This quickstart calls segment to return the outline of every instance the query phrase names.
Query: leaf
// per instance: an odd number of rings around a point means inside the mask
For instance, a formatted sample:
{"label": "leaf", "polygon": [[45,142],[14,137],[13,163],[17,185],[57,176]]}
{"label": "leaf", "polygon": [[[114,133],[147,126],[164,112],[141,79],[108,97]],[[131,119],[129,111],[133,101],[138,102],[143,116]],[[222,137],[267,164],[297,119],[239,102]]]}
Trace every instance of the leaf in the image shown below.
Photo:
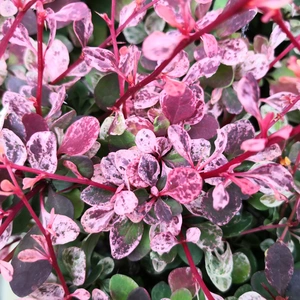
{"label": "leaf", "polygon": [[129,277],[124,275],[119,274],[113,275],[110,280],[109,285],[110,294],[112,298],[112,300],[127,300],[128,297],[130,293],[131,292],[138,287],[137,283]]}
{"label": "leaf", "polygon": [[2,1],[0,8],[0,13],[2,17],[10,17],[14,15],[18,12],[18,9],[13,2],[9,1]]}
{"label": "leaf", "polygon": [[86,47],[81,51],[83,51],[84,59],[88,66],[90,66],[101,72],[105,73],[110,72],[115,72],[117,69],[117,62],[112,52],[108,50],[102,48],[94,47]]}
{"label": "leaf", "polygon": [[9,282],[12,280],[13,276],[13,271],[14,271],[12,266],[11,263],[5,262],[7,261],[0,260],[0,272],[4,280],[5,280]]}
{"label": "leaf", "polygon": [[174,292],[171,296],[170,300],[192,300],[192,295],[190,291],[187,289],[183,288],[181,289],[180,289]]}
{"label": "leaf", "polygon": [[44,283],[42,286],[37,289],[35,289],[35,291],[28,296],[33,297],[33,299],[53,300],[58,300],[63,299],[65,293],[62,286],[60,284],[52,283]]}
{"label": "leaf", "polygon": [[26,133],[26,141],[28,141],[33,134],[37,132],[41,132],[48,131],[49,129],[47,123],[43,117],[37,114],[33,113],[29,114],[27,114],[23,115],[22,120],[22,122],[24,125]]}
{"label": "leaf", "polygon": [[215,210],[221,210],[225,208],[228,204],[230,199],[229,200],[229,195],[225,188],[224,184],[222,183],[218,183],[213,190],[212,194],[213,200],[213,206]]}
{"label": "leaf", "polygon": [[215,224],[214,224],[210,222],[204,222],[197,225],[201,232],[200,240],[198,240],[197,245],[202,249],[206,251],[212,251],[222,245],[222,236],[223,234],[221,228]]}
{"label": "leaf", "polygon": [[191,153],[191,140],[188,134],[181,126],[177,125],[170,125],[168,129],[168,137],[173,146],[175,150],[193,166],[193,160],[192,162],[190,151]]}
{"label": "leaf", "polygon": [[18,259],[23,262],[30,263],[36,262],[42,260],[49,260],[47,256],[39,251],[32,249],[26,249],[22,251],[18,254]]}
{"label": "leaf", "polygon": [[196,199],[199,195],[202,189],[202,180],[200,176],[196,170],[189,168],[181,167],[173,169],[169,172],[167,182],[165,187],[160,193],[160,195],[169,195],[180,203],[185,204],[190,202]]}
{"label": "leaf", "polygon": [[264,300],[266,299],[262,297],[262,296],[255,292],[251,291],[249,292],[248,292],[242,295],[237,299],[240,300]]}
{"label": "leaf", "polygon": [[[278,294],[276,290],[270,285],[266,278],[265,273],[264,271],[259,271],[255,273],[254,273],[251,278],[251,285],[253,290],[261,295],[267,299],[271,299],[273,298],[270,298],[270,294],[268,291],[270,291],[275,297],[279,295]],[[267,287],[268,290],[267,292],[264,287]]]}
{"label": "leaf", "polygon": [[32,168],[51,173],[55,173],[57,166],[57,143],[56,138],[54,133],[49,131],[44,131],[42,132],[37,132],[32,135],[28,141],[26,145],[28,156],[28,160]]}
{"label": "leaf", "polygon": [[[193,295],[195,295],[198,291],[197,285],[195,283],[193,278],[193,274],[190,267],[180,267],[182,268],[178,268],[171,271],[168,277],[168,282],[171,289],[172,293],[183,288],[187,289]],[[201,273],[199,269],[197,269],[200,274],[201,276]]]}
{"label": "leaf", "polygon": [[158,31],[154,31],[147,37],[144,40],[142,48],[143,52],[143,55],[150,60],[155,61],[160,61],[168,59],[171,55],[176,47],[183,38],[183,36],[181,35],[169,35],[165,33]]}
{"label": "leaf", "polygon": [[[11,235],[12,231],[12,223],[9,223],[9,224],[4,231],[0,236],[0,250],[5,247]],[[2,222],[2,221],[1,219],[0,222],[0,226]]]}
{"label": "leaf", "polygon": [[155,215],[156,215],[158,219],[162,222],[166,222],[167,223],[171,221],[172,219],[172,212],[170,206],[165,203],[161,198],[158,198],[155,203],[154,206]]}
{"label": "leaf", "polygon": [[85,300],[89,300],[91,295],[90,294],[88,291],[82,288],[78,289],[70,295],[78,299]]}
{"label": "leaf", "polygon": [[226,244],[226,250],[220,248],[220,253],[217,249],[212,252],[205,252],[205,267],[208,275],[212,281],[215,286],[222,292],[227,291],[230,287],[232,283],[231,273],[233,269],[233,258],[231,250],[228,241]]}
{"label": "leaf", "polygon": [[130,294],[128,296],[127,300],[151,300],[151,299],[146,289],[142,288],[143,287],[139,287],[130,292]]}
{"label": "leaf", "polygon": [[171,294],[171,290],[169,286],[169,285],[162,281],[161,281],[158,283],[152,288],[151,293],[151,299],[154,300],[160,300],[164,298],[170,298]]}
{"label": "leaf", "polygon": [[138,199],[132,191],[120,191],[122,192],[116,194],[113,198],[114,202],[114,209],[115,213],[119,215],[124,215],[133,212],[134,210],[138,205]]}
{"label": "leaf", "polygon": [[188,133],[192,139],[200,139],[200,138],[208,140],[215,136],[219,127],[219,123],[215,120],[217,119],[211,115],[208,114],[203,116],[202,120],[198,123],[192,126]]}
{"label": "leaf", "polygon": [[114,194],[113,192],[98,188],[97,188],[93,186],[88,186],[88,187],[84,189],[81,193],[81,197],[80,195],[81,200],[88,204],[92,206],[95,206],[102,203],[109,202],[113,196]]}
{"label": "leaf", "polygon": [[[141,9],[143,5],[143,2],[139,3],[133,1],[127,5],[123,6],[123,7],[120,12],[119,19],[119,26],[123,25],[130,16],[134,13],[135,13]],[[137,14],[135,16],[127,25],[125,28],[128,27],[137,26],[144,17],[147,11],[148,10],[144,10],[144,11]]]}
{"label": "leaf", "polygon": [[146,17],[144,27],[145,30],[148,35],[155,31],[163,31],[163,30],[165,26],[165,21],[157,15],[155,11],[154,11]]}
{"label": "leaf", "polygon": [[113,107],[120,95],[118,76],[116,73],[111,73],[101,77],[96,86],[94,92],[95,97],[95,101],[98,107],[106,112],[109,108]]}
{"label": "leaf", "polygon": [[265,271],[266,277],[269,283],[276,289],[278,293],[282,295],[285,291],[292,277],[294,270],[293,258],[292,254],[286,245],[280,242],[277,242],[268,249],[266,253],[265,264]]}
{"label": "leaf", "polygon": [[234,79],[234,72],[232,67],[221,64],[218,68],[218,69],[212,76],[208,78],[204,78],[201,82],[202,83],[209,86],[213,88],[225,88],[231,85]]}
{"label": "leaf", "polygon": [[156,137],[153,131],[144,128],[144,129],[139,130],[135,138],[135,142],[139,150],[145,153],[153,153],[154,151],[154,146],[156,143]]}
{"label": "leaf", "polygon": [[110,152],[108,155],[108,156],[102,158],[101,161],[100,168],[102,172],[102,174],[106,180],[118,186],[122,184],[124,181],[122,174],[117,170],[116,163],[116,158],[115,160],[116,155],[114,152]]}
{"label": "leaf", "polygon": [[72,283],[77,286],[82,285],[84,284],[86,275],[86,257],[84,252],[81,248],[75,247],[64,248],[62,255],[62,257],[64,264],[68,271],[72,279]]}
{"label": "leaf", "polygon": [[142,154],[139,161],[138,168],[138,174],[140,178],[150,186],[155,186],[156,183],[158,179],[160,172],[160,167],[158,161],[150,154]]}
{"label": "leaf", "polygon": [[99,121],[95,117],[85,116],[76,121],[70,126],[68,128],[65,134],[61,145],[58,150],[58,154],[64,153],[72,156],[84,154],[86,152],[93,146],[95,142],[98,137],[100,129]]}
{"label": "leaf", "polygon": [[134,223],[130,221],[126,218],[115,223],[113,227],[110,232],[110,240],[111,254],[113,258],[117,259],[121,259],[129,255],[138,245],[142,238],[144,227],[142,222],[138,223]]}
{"label": "leaf", "polygon": [[201,233],[200,229],[196,227],[191,227],[187,229],[186,234],[186,240],[187,242],[191,242],[197,244],[198,240],[199,241]]}
{"label": "leaf", "polygon": [[60,161],[63,161],[63,163],[68,162],[70,162],[74,164],[77,170],[78,173],[79,171],[80,176],[90,179],[92,178],[94,172],[94,168],[92,160],[87,157],[83,155],[78,156],[65,157]]}
{"label": "leaf", "polygon": [[18,165],[24,165],[25,162],[27,158],[27,154],[26,149],[23,143],[19,137],[12,131],[8,129],[4,128],[3,128],[0,133],[0,143],[1,153],[5,154],[8,160]]}
{"label": "leaf", "polygon": [[222,93],[221,100],[225,106],[226,109],[229,113],[234,114],[238,114],[242,112],[243,108],[243,107],[238,99],[235,91],[230,87],[223,89]]}
{"label": "leaf", "polygon": [[150,246],[152,250],[156,252],[160,255],[170,252],[171,249],[177,244],[178,244],[178,240],[176,239],[174,235],[169,232],[163,232],[154,236],[150,241]]}
{"label": "leaf", "polygon": [[147,36],[147,33],[145,32],[144,25],[143,23],[140,23],[135,26],[131,27],[126,27],[123,32],[124,36],[125,36],[126,40],[129,44],[132,44],[137,45],[142,43]]}
{"label": "leaf", "polygon": [[295,269],[295,270],[292,277],[290,282],[286,290],[285,296],[289,297],[289,300],[297,300],[300,291],[298,281],[299,283],[300,271],[297,269]]}
{"label": "leaf", "polygon": [[88,7],[85,3],[79,2],[75,3],[70,3],[62,7],[59,11],[55,13],[54,17],[56,21],[66,22],[69,21],[75,21],[80,20],[88,16],[90,12],[89,8]]}
{"label": "leaf", "polygon": [[89,12],[85,17],[79,20],[75,20],[73,24],[73,28],[76,35],[82,47],[84,47],[87,45],[88,41],[91,36],[93,32],[93,24],[91,20],[91,13]]}
{"label": "leaf", "polygon": [[113,217],[115,213],[114,212],[114,211],[109,209],[109,208],[95,206],[86,210],[84,214],[82,215],[81,219],[81,223],[83,227],[84,230],[89,233],[97,233],[103,231],[108,225],[110,221]]}
{"label": "leaf", "polygon": [[[203,256],[203,252],[198,246],[193,243],[187,243],[187,245],[191,254],[193,260],[196,266],[197,265],[202,261]],[[179,247],[178,245],[178,255],[181,259],[186,265],[189,265],[186,255],[182,246],[181,244]]]}
{"label": "leaf", "polygon": [[109,300],[109,297],[102,291],[98,289],[94,289],[92,293],[92,299],[95,300]]}
{"label": "leaf", "polygon": [[250,277],[251,273],[251,269],[250,262],[248,258],[244,253],[240,252],[237,252],[233,254],[233,265],[232,278],[232,282],[235,284],[241,284],[247,281]]}

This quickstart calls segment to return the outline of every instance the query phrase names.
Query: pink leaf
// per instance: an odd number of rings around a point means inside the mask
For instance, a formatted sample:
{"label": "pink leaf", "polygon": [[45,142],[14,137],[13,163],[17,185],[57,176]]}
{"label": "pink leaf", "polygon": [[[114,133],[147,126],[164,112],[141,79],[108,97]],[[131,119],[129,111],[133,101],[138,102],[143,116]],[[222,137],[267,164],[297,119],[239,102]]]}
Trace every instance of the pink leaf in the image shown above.
{"label": "pink leaf", "polygon": [[156,142],[156,137],[152,130],[146,129],[141,129],[137,134],[135,140],[135,142],[139,150],[145,153],[152,153],[153,151],[154,146]]}
{"label": "pink leaf", "polygon": [[112,210],[108,211],[102,208],[98,208],[97,206],[87,209],[81,218],[81,223],[83,227],[84,230],[88,233],[98,233],[104,230],[108,225],[110,221],[114,215],[114,211]]}
{"label": "pink leaf", "polygon": [[89,300],[91,295],[90,294],[88,291],[82,288],[79,288],[81,289],[78,289],[73,293],[70,295],[77,298],[77,299],[84,300]]}
{"label": "pink leaf", "polygon": [[5,1],[1,1],[0,6],[0,15],[3,17],[10,17],[14,15],[18,12],[18,9],[12,1],[6,0],[7,1],[3,0]]}
{"label": "pink leaf", "polygon": [[210,58],[211,57],[216,56],[218,53],[218,43],[215,37],[211,34],[203,34],[201,37],[203,44],[204,50],[206,54],[206,56]]}
{"label": "pink leaf", "polygon": [[180,167],[181,168],[176,168],[170,171],[168,175],[166,186],[164,188],[160,193],[160,195],[168,195],[170,196],[179,202],[183,204],[188,203],[194,200],[199,196],[202,189],[202,179],[196,170],[190,168]]}
{"label": "pink leaf", "polygon": [[54,16],[54,12],[51,8],[47,8],[46,11],[46,16],[47,26],[50,31],[50,33],[47,45],[47,49],[51,46],[55,38],[57,29],[57,23],[55,19],[53,18]]}
{"label": "pink leaf", "polygon": [[134,45],[130,45],[129,47],[123,46],[120,50],[119,70],[130,80],[134,80],[134,78],[136,78],[137,69],[141,54],[141,52],[138,47]]}
{"label": "pink leaf", "polygon": [[45,55],[45,60],[44,79],[48,82],[50,82],[57,78],[60,74],[67,70],[69,63],[69,57],[68,50],[64,43],[57,39],[56,38],[48,49]]}
{"label": "pink leaf", "polygon": [[164,33],[159,31],[156,31],[152,33],[144,40],[143,45],[143,52],[144,56],[150,60],[156,61],[160,61],[168,59],[171,55],[176,47],[183,38],[183,36],[179,35],[178,36],[168,35]]}
{"label": "pink leaf", "polygon": [[38,132],[33,134],[28,141],[26,146],[28,154],[28,159],[31,165],[31,167],[40,170],[51,173],[55,173],[57,166],[57,155],[56,151],[57,145],[56,138],[54,133],[49,131],[45,131],[43,132]]}
{"label": "pink leaf", "polygon": [[139,151],[131,149],[132,150],[122,149],[115,152],[115,166],[121,175],[126,173],[126,169],[129,163],[130,163],[140,156],[140,155]]}
{"label": "pink leaf", "polygon": [[107,294],[106,294],[102,291],[98,289],[94,289],[92,293],[92,300],[109,300],[109,298]]}
{"label": "pink leaf", "polygon": [[164,156],[165,154],[171,150],[172,146],[172,145],[167,138],[163,137],[159,137],[156,139],[156,143],[154,147],[154,151],[160,156]]}
{"label": "pink leaf", "polygon": [[199,241],[201,233],[200,229],[196,227],[191,227],[190,229],[189,227],[186,233],[186,240],[187,242],[191,242],[196,244]]}
{"label": "pink leaf", "polygon": [[155,158],[155,157],[149,154],[143,154],[140,158],[138,166],[138,174],[140,178],[150,186],[154,186],[156,183],[158,179],[158,177],[160,173],[160,167],[158,162]]}
{"label": "pink leaf", "polygon": [[41,174],[33,178],[27,178],[25,177],[22,182],[23,184],[23,189],[27,189],[28,188],[32,189],[36,182],[37,182],[45,178],[45,175],[43,174]]}
{"label": "pink leaf", "polygon": [[62,300],[64,297],[65,293],[63,288],[60,284],[52,283],[45,283],[37,289],[32,293],[28,296],[30,296],[35,299],[52,300]]}
{"label": "pink leaf", "polygon": [[115,213],[119,215],[124,215],[133,212],[134,210],[138,205],[138,199],[133,192],[129,191],[121,191],[120,193],[116,194],[113,198],[114,202],[115,201],[114,205],[114,209]]}
{"label": "pink leaf", "polygon": [[58,89],[57,93],[51,93],[49,99],[50,104],[51,102],[51,109],[45,118],[46,120],[50,120],[59,113],[61,113],[61,108],[64,101],[66,97],[66,93],[65,86],[64,88],[63,86]]}
{"label": "pink leaf", "polygon": [[74,241],[80,233],[80,229],[76,223],[70,218],[66,216],[62,215],[55,215],[51,228],[55,233],[54,237],[53,235],[52,237],[52,241],[54,245],[58,245],[65,244],[69,242]]}
{"label": "pink leaf", "polygon": [[256,193],[260,190],[260,185],[257,184],[253,182],[246,178],[235,178],[230,177],[233,182],[240,187],[243,194],[248,195],[252,195]]}
{"label": "pink leaf", "polygon": [[100,167],[101,167],[102,174],[107,181],[112,183],[118,186],[124,183],[123,177],[121,173],[117,169],[115,160],[116,154],[113,152],[112,152],[108,154],[108,156],[102,158]]}
{"label": "pink leaf", "polygon": [[258,120],[261,120],[261,117],[260,112],[258,107],[259,95],[260,91],[255,77],[254,77],[252,73],[249,73],[239,81],[237,88],[237,95],[239,100],[243,106],[246,111],[253,116]]}
{"label": "pink leaf", "polygon": [[141,188],[148,187],[148,184],[144,181],[141,178],[138,173],[139,162],[139,158],[137,159],[136,159],[129,164],[126,170],[126,175],[131,185],[135,186],[133,187]]}
{"label": "pink leaf", "polygon": [[35,262],[41,260],[48,260],[48,256],[47,258],[46,254],[42,253],[39,251],[32,249],[28,249],[21,251],[18,255],[18,259],[23,262]]}
{"label": "pink leaf", "polygon": [[[5,246],[11,235],[12,231],[12,224],[11,222],[0,236],[0,250],[5,247]],[[0,219],[0,226],[2,222],[1,222],[2,220]]]}
{"label": "pink leaf", "polygon": [[5,261],[1,260],[0,260],[0,272],[4,279],[5,280],[9,282],[13,279],[13,271],[14,273],[13,266],[9,263]]}
{"label": "pink leaf", "polygon": [[5,154],[8,160],[18,165],[24,165],[25,162],[27,158],[27,154],[26,149],[23,143],[19,137],[12,131],[8,129],[4,128],[0,133],[0,143],[1,153]]}
{"label": "pink leaf", "polygon": [[243,62],[246,56],[248,51],[248,47],[244,40],[240,38],[236,39],[229,39],[223,40],[219,42],[219,52],[218,54],[221,58],[221,63],[230,66],[234,66],[238,64]]}
{"label": "pink leaf", "polygon": [[86,152],[93,146],[95,142],[98,137],[100,129],[99,121],[95,117],[85,116],[75,122],[68,128],[66,132],[62,143],[58,151],[58,154],[64,153],[72,156],[84,154]]}
{"label": "pink leaf", "polygon": [[282,153],[282,151],[279,145],[278,144],[274,144],[267,147],[262,151],[252,156],[247,158],[247,160],[249,160],[255,162],[271,161],[279,157]]}
{"label": "pink leaf", "polygon": [[183,126],[175,125],[171,125],[168,129],[168,137],[173,146],[175,150],[193,166],[193,160],[192,162],[190,151],[191,153],[191,140],[188,134],[182,127]]}
{"label": "pink leaf", "polygon": [[93,24],[91,18],[91,12],[89,12],[86,17],[83,18],[79,20],[75,20],[73,24],[73,28],[76,35],[82,47],[84,47],[87,45],[88,41],[91,36],[93,32]]}
{"label": "pink leaf", "polygon": [[193,162],[203,161],[207,159],[208,159],[209,155],[210,155],[211,147],[210,142],[205,139],[200,139],[192,139],[191,142],[191,157]]}
{"label": "pink leaf", "polygon": [[137,109],[142,109],[149,108],[155,105],[159,100],[159,93],[150,88],[147,88],[147,85],[146,87],[142,89],[137,92],[134,98],[134,108]]}
{"label": "pink leaf", "polygon": [[223,183],[219,183],[213,190],[212,194],[213,200],[213,206],[215,210],[220,210],[224,209],[229,202],[229,195],[227,192]]}
{"label": "pink leaf", "polygon": [[70,71],[68,75],[70,76],[83,77],[88,73],[91,71],[92,67],[87,64],[86,61],[81,61],[81,63],[75,67],[75,68]]}
{"label": "pink leaf", "polygon": [[[141,5],[136,1],[132,1],[132,2],[127,5],[126,5],[121,9],[119,17],[119,26],[123,25],[130,16],[135,13],[141,9]],[[129,27],[133,27],[139,24],[147,13],[147,10],[142,11],[144,12],[139,13],[127,24],[125,28]],[[142,2],[144,1],[139,1]]]}
{"label": "pink leaf", "polygon": [[103,73],[110,72],[115,72],[117,69],[117,63],[114,55],[111,51],[104,49],[96,47],[85,47],[83,50],[84,58],[87,65],[92,67]]}
{"label": "pink leaf", "polygon": [[160,255],[170,252],[171,249],[177,244],[178,244],[178,241],[175,236],[174,236],[169,232],[164,232],[156,235],[151,239],[150,244],[151,249],[156,252]]}
{"label": "pink leaf", "polygon": [[244,141],[241,145],[241,149],[245,151],[258,152],[264,150],[268,140],[263,138],[259,138],[255,139],[251,139]]}
{"label": "pink leaf", "polygon": [[78,3],[71,3],[64,6],[59,11],[55,13],[54,17],[56,21],[62,22],[75,21],[80,20],[88,16],[90,12],[89,8],[88,7],[85,3],[81,2],[76,2]]}

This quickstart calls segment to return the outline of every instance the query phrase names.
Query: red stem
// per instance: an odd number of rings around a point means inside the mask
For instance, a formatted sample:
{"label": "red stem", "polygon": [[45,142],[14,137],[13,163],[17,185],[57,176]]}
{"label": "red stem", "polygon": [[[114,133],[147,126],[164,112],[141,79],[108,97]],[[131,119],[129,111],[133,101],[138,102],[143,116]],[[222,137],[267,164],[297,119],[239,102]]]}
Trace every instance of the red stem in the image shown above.
{"label": "red stem", "polygon": [[184,251],[190,267],[194,278],[198,283],[205,295],[208,300],[214,300],[214,299],[209,290],[205,284],[198,271],[195,265],[189,249],[186,243],[183,233],[181,231],[180,236],[181,244],[182,244]]}
{"label": "red stem", "polygon": [[50,234],[46,231],[37,215],[35,213],[28,201],[28,200],[24,194],[17,181],[10,165],[10,162],[5,158],[4,157],[4,162],[7,168],[7,170],[15,187],[15,192],[16,196],[20,198],[27,209],[36,223],[41,232],[45,237],[49,250],[51,259],[51,263],[53,267],[56,272],[59,279],[64,290],[66,297],[70,294],[66,283],[63,275],[58,265],[56,256],[52,243]]}
{"label": "red stem", "polygon": [[0,43],[0,58],[2,58],[3,54],[4,54],[7,47],[8,43],[10,39],[13,35],[16,28],[21,22],[25,14],[37,0],[33,0],[29,2],[28,2],[23,9],[19,11],[12,25],[9,29],[7,33],[2,39]]}
{"label": "red stem", "polygon": [[37,65],[38,71],[37,89],[36,96],[36,102],[35,106],[37,114],[41,115],[42,117],[42,94],[43,80],[44,64],[43,43],[43,30],[45,18],[45,16],[41,2],[38,3],[41,5],[41,11],[38,10],[37,15],[37,49],[38,67]]}
{"label": "red stem", "polygon": [[286,224],[272,224],[268,225],[264,225],[241,232],[239,235],[243,235],[250,234],[256,232],[267,230],[271,229],[282,228],[286,226]]}

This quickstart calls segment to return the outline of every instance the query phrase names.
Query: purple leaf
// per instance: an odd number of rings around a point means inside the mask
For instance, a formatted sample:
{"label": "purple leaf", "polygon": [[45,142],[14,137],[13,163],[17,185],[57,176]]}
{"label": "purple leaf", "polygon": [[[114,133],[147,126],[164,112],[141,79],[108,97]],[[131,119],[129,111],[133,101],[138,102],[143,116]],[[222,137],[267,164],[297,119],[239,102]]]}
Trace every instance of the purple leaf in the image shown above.
{"label": "purple leaf", "polygon": [[[229,161],[227,159],[222,153],[218,158],[214,159],[207,164],[204,169],[205,171],[209,171],[214,170],[224,165]],[[213,178],[209,178],[205,179],[205,182],[211,185],[216,185],[224,180],[220,177],[211,177]]]}
{"label": "purple leaf", "polygon": [[167,117],[171,124],[176,124],[186,120],[193,116],[196,110],[196,100],[191,89],[186,86],[183,93],[181,95],[175,96],[170,95],[163,91],[160,95],[160,100],[163,113]]}
{"label": "purple leaf", "polygon": [[[180,289],[185,288],[189,290],[193,296],[197,293],[198,289],[199,289],[197,284],[195,284],[194,277],[190,267],[180,267],[182,268],[173,269],[175,270],[171,271],[168,277],[168,282],[171,289],[172,293]],[[197,270],[201,277],[201,272],[198,268]]]}
{"label": "purple leaf", "polygon": [[110,237],[109,235],[110,240],[111,254],[113,258],[117,259],[121,259],[127,256],[137,247],[141,240],[143,233],[144,227],[142,222],[138,223],[133,223],[126,218],[115,223],[110,232]]}
{"label": "purple leaf", "polygon": [[[13,112],[6,116],[6,118],[3,127],[0,127],[1,128],[6,128],[14,132],[22,141],[26,141],[26,133],[24,125],[22,121],[22,118],[17,115],[17,114]],[[5,108],[2,110],[6,110]]]}
{"label": "purple leaf", "polygon": [[280,295],[283,295],[291,279],[294,272],[294,266],[293,255],[289,249],[283,242],[277,242],[271,246],[266,252],[265,265],[265,271],[266,277],[268,281],[276,290]]}
{"label": "purple leaf", "polygon": [[76,20],[74,21],[73,26],[74,31],[83,49],[86,45],[87,45],[88,41],[91,36],[93,32],[93,24],[91,20],[91,12],[89,12],[86,17],[82,18],[84,19]]}
{"label": "purple leaf", "polygon": [[230,66],[234,66],[238,64],[243,62],[246,56],[248,51],[248,47],[244,40],[240,38],[236,38],[238,39],[228,39],[220,41],[218,45],[219,45],[219,52],[218,54],[221,58],[221,63]]}
{"label": "purple leaf", "polygon": [[61,22],[75,21],[80,20],[88,16],[90,12],[90,10],[86,4],[82,2],[78,2],[74,3],[71,3],[66,5],[61,9],[59,11],[55,13],[54,17],[56,21]]}
{"label": "purple leaf", "polygon": [[119,215],[123,215],[128,214],[133,212],[136,207],[137,207],[139,202],[138,199],[132,191],[120,191],[122,192],[116,194],[113,198],[114,202],[114,209],[115,213]]}
{"label": "purple leaf", "polygon": [[163,222],[169,223],[172,219],[173,218],[172,213],[170,206],[165,203],[161,198],[158,198],[156,202],[155,201],[154,210],[155,214],[160,221]]}
{"label": "purple leaf", "polygon": [[54,133],[49,131],[42,132],[38,132],[33,134],[28,141],[26,145],[27,150],[28,154],[28,159],[30,163],[31,167],[36,169],[51,173],[55,173],[57,166],[57,149],[56,151],[57,145],[56,138]]}
{"label": "purple leaf", "polygon": [[86,210],[84,214],[82,215],[81,219],[81,223],[83,227],[84,230],[88,233],[98,233],[104,230],[108,225],[110,221],[114,215],[114,211],[112,210],[108,210],[104,207],[99,207],[95,206]]}
{"label": "purple leaf", "polygon": [[212,115],[207,114],[203,116],[202,120],[198,123],[192,126],[188,133],[192,139],[197,139],[202,138],[208,140],[215,136],[219,127],[219,123],[216,120]]}
{"label": "purple leaf", "polygon": [[223,183],[219,183],[213,190],[212,194],[213,200],[213,208],[216,210],[221,210],[225,208],[228,204],[230,199],[229,200],[229,195],[225,188],[224,184]]}
{"label": "purple leaf", "polygon": [[63,299],[65,294],[63,287],[61,285],[54,283],[44,283],[44,284],[29,295],[30,299],[40,299],[51,300],[49,299],[56,300]]}
{"label": "purple leaf", "polygon": [[[9,239],[11,235],[12,231],[12,224],[11,222],[0,236],[0,250],[6,246],[7,242]],[[2,221],[0,218],[0,226],[2,222]]]}
{"label": "purple leaf", "polygon": [[20,95],[20,94],[8,91],[7,91],[3,94],[2,101],[2,105],[7,108],[8,112],[9,113],[13,112],[17,114],[17,115],[21,117],[25,114],[30,114],[34,109],[33,102],[29,101],[25,97]]}
{"label": "purple leaf", "polygon": [[154,186],[156,183],[158,179],[158,177],[160,173],[160,167],[158,162],[155,158],[155,157],[149,154],[143,154],[140,158],[138,166],[138,174],[140,178],[150,186]]}
{"label": "purple leaf", "polygon": [[98,289],[94,289],[92,293],[92,300],[109,300],[109,297],[102,291]]}
{"label": "purple leaf", "polygon": [[80,233],[80,229],[76,223],[70,218],[66,216],[62,215],[55,215],[51,228],[55,233],[56,234],[52,236],[52,241],[53,245],[59,245],[68,243],[74,241]]}
{"label": "purple leaf", "polygon": [[191,140],[188,134],[182,127],[183,126],[175,125],[171,125],[168,129],[168,137],[174,148],[179,154],[189,162],[192,167],[193,165],[193,160],[192,162],[190,151],[191,153]]}
{"label": "purple leaf", "polygon": [[72,284],[77,286],[82,285],[83,285],[86,277],[86,256],[84,252],[81,248],[75,247],[70,247],[63,250],[62,257],[64,264],[68,271],[72,279]]}
{"label": "purple leaf", "polygon": [[169,232],[164,232],[156,235],[151,239],[150,244],[151,249],[156,252],[160,255],[170,252],[170,251],[175,245],[179,243],[174,235],[173,235]]}
{"label": "purple leaf", "polygon": [[85,61],[87,65],[92,67],[103,73],[111,72],[115,72],[117,69],[117,63],[114,54],[110,51],[102,48],[94,47],[85,47],[82,52],[83,52]]}
{"label": "purple leaf", "polygon": [[93,146],[95,142],[98,137],[100,129],[99,121],[94,117],[87,116],[83,117],[72,124],[67,130],[61,145],[58,151],[58,155],[64,153],[70,155],[79,155],[83,154],[89,150]]}
{"label": "purple leaf", "polygon": [[27,152],[25,147],[23,143],[19,137],[12,131],[8,129],[5,128],[1,130],[0,135],[0,143],[2,150],[6,156],[8,160],[18,165],[24,165],[25,162],[27,158]]}
{"label": "purple leaf", "polygon": [[200,229],[196,227],[191,227],[190,229],[189,227],[186,233],[186,240],[187,242],[191,242],[196,244],[199,241],[201,233]]}
{"label": "purple leaf", "polygon": [[237,97],[237,95],[235,91],[230,87],[223,89],[221,99],[227,111],[232,114],[238,114],[242,112],[243,108],[243,107]]}
{"label": "purple leaf", "polygon": [[22,119],[22,122],[24,125],[26,133],[26,140],[28,141],[33,134],[38,132],[49,131],[48,125],[43,117],[37,114],[31,113],[33,114],[25,114]]}
{"label": "purple leaf", "polygon": [[260,121],[261,117],[260,112],[258,106],[259,96],[260,92],[259,89],[257,82],[252,73],[249,73],[239,81],[237,88],[237,92],[238,98],[241,103],[246,111]]}
{"label": "purple leaf", "polygon": [[98,204],[105,203],[110,201],[114,194],[112,192],[97,188],[93,186],[88,186],[88,187],[84,189],[81,193],[81,200],[88,204],[92,206],[97,206]]}
{"label": "purple leaf", "polygon": [[222,128],[227,132],[227,143],[226,147],[224,151],[227,154],[233,156],[231,157],[235,157],[239,155],[244,152],[241,150],[241,146],[244,141],[250,139],[254,138],[255,132],[253,127],[251,123],[247,120],[240,120],[232,124],[228,124]]}
{"label": "purple leaf", "polygon": [[137,134],[135,140],[135,142],[139,150],[145,153],[151,153],[155,152],[153,150],[154,146],[156,143],[156,137],[152,130],[146,129],[141,129]]}
{"label": "purple leaf", "polygon": [[180,203],[185,204],[190,202],[196,199],[199,195],[202,189],[202,179],[196,170],[191,168],[179,167],[181,168],[175,168],[169,172],[167,181],[166,185],[159,195],[169,195]]}
{"label": "purple leaf", "polygon": [[177,36],[167,34],[159,31],[156,31],[152,33],[144,40],[142,50],[143,48],[143,54],[147,59],[155,61],[162,61],[168,59],[171,55],[176,47],[183,38],[183,36],[181,35],[175,35]]}
{"label": "purple leaf", "polygon": [[108,156],[102,158],[101,161],[100,167],[101,167],[102,174],[107,181],[112,183],[118,186],[124,183],[123,177],[121,173],[118,170],[116,166],[115,160],[116,154],[113,152],[112,152],[108,154]]}

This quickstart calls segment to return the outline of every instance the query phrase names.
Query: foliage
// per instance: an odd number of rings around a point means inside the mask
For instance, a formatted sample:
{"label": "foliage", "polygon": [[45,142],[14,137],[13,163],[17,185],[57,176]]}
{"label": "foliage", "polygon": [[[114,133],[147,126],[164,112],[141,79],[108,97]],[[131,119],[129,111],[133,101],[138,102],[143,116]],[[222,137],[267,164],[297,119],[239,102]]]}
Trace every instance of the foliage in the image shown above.
{"label": "foliage", "polygon": [[[300,238],[300,66],[299,21],[295,18],[300,15],[299,1],[283,0],[190,0],[114,0],[108,1],[0,0],[0,82],[1,86],[0,139],[0,274],[9,282],[14,293],[23,299],[135,300],[250,299],[298,299],[299,292]],[[265,23],[272,25],[260,34],[251,34]]]}

